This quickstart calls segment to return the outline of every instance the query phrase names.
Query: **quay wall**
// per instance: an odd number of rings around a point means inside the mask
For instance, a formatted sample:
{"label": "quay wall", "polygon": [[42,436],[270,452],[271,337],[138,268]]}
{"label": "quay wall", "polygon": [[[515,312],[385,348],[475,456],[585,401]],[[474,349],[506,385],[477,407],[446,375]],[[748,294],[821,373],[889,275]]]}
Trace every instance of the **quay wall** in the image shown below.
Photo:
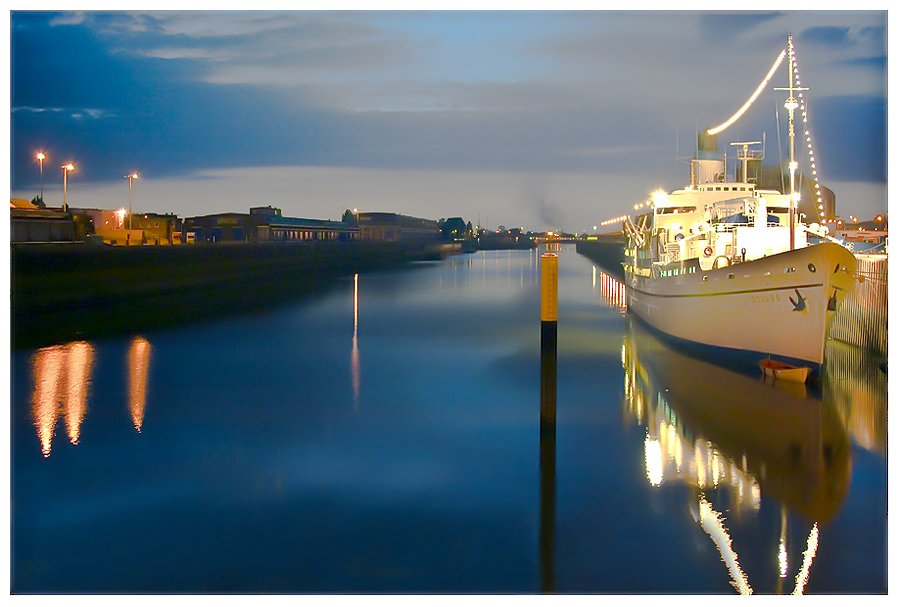
{"label": "quay wall", "polygon": [[259,309],[323,291],[333,279],[357,273],[399,267],[411,261],[441,258],[439,247],[412,243],[359,241],[350,242],[280,243],[121,247],[73,244],[11,246],[11,268],[13,348],[30,346],[78,336],[138,331],[150,327],[202,320],[247,309]]}
{"label": "quay wall", "polygon": [[622,233],[600,234],[596,240],[582,240],[577,242],[576,251],[590,260],[600,267],[603,271],[617,280],[624,283],[625,278],[623,269],[625,238]]}

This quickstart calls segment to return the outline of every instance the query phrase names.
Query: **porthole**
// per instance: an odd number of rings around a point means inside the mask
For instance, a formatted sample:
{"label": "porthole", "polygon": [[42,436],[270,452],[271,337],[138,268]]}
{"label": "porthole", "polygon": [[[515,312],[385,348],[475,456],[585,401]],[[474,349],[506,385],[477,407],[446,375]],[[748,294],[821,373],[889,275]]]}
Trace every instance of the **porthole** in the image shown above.
{"label": "porthole", "polygon": [[702,278],[702,282],[707,282],[709,277],[706,275],[705,274]]}
{"label": "porthole", "polygon": [[735,278],[735,274],[733,273],[729,273],[728,275],[728,279],[733,279]]}
{"label": "porthole", "polygon": [[813,263],[809,263],[808,266],[808,268],[811,273],[815,273],[816,272],[816,268],[814,264]]}
{"label": "porthole", "polygon": [[795,272],[795,268],[793,267],[786,267],[785,269],[785,273],[791,273]]}

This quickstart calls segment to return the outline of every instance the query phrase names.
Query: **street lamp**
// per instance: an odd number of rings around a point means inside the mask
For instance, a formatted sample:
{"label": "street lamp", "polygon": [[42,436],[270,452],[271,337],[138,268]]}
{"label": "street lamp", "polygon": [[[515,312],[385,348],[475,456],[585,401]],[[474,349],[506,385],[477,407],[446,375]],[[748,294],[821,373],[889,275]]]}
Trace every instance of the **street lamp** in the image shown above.
{"label": "street lamp", "polygon": [[43,162],[46,156],[42,151],[38,151],[35,156],[39,162],[40,170],[40,199],[43,204]]}
{"label": "street lamp", "polygon": [[133,180],[139,178],[139,176],[135,171],[133,173],[123,176],[129,180],[129,207],[128,214],[129,222],[128,230],[132,229],[132,206],[131,202],[132,194],[132,184]]}
{"label": "street lamp", "polygon": [[67,212],[67,176],[68,172],[76,169],[72,163],[68,163],[60,166],[62,167],[64,174],[64,195],[63,212]]}

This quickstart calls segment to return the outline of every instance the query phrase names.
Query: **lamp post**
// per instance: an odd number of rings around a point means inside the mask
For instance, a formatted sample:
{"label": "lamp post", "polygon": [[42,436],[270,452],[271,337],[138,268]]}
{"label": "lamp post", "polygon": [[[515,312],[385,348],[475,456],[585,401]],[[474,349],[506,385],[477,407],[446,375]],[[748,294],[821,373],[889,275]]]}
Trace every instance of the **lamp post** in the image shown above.
{"label": "lamp post", "polygon": [[71,163],[68,163],[61,166],[63,170],[64,174],[64,195],[63,212],[67,212],[67,176],[68,172],[74,170],[75,166]]}
{"label": "lamp post", "polygon": [[35,156],[39,162],[40,172],[40,199],[43,204],[43,162],[46,156],[42,151],[38,151]]}
{"label": "lamp post", "polygon": [[139,175],[135,172],[124,176],[129,182],[129,205],[128,216],[129,220],[128,224],[128,230],[132,229],[132,206],[131,202],[132,196],[132,184],[133,180],[139,178]]}

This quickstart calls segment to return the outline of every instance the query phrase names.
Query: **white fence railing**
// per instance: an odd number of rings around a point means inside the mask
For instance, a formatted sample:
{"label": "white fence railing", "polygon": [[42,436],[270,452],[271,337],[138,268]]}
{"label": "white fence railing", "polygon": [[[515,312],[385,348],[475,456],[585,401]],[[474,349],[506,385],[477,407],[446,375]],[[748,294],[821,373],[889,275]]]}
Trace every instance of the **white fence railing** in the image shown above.
{"label": "white fence railing", "polygon": [[848,297],[843,301],[836,314],[831,330],[831,338],[883,354],[887,357],[888,321],[888,263],[886,255],[873,255],[857,254],[857,273],[863,280],[855,282]]}

